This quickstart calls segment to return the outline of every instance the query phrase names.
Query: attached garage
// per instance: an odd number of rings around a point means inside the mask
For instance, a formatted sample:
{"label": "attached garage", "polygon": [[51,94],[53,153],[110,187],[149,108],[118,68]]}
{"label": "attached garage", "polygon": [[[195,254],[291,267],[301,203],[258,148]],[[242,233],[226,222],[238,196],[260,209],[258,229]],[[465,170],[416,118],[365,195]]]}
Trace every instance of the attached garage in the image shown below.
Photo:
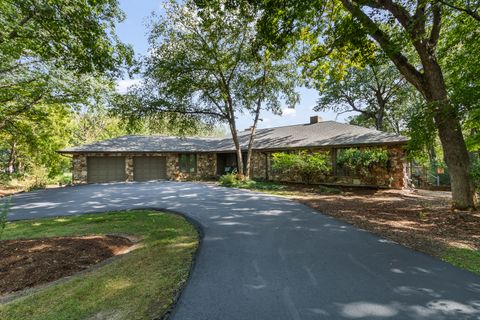
{"label": "attached garage", "polygon": [[90,183],[118,182],[126,180],[125,157],[93,157],[89,156],[87,159],[87,182]]}
{"label": "attached garage", "polygon": [[166,156],[134,156],[134,181],[163,180],[167,179],[166,160]]}

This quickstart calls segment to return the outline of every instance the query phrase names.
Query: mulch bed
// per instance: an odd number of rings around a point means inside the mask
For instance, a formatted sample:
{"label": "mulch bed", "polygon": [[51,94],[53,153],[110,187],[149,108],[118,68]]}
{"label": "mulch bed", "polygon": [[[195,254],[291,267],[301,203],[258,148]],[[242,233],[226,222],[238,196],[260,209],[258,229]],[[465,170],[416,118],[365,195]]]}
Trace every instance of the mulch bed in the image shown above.
{"label": "mulch bed", "polygon": [[295,199],[319,211],[412,248],[429,254],[438,256],[447,247],[467,248],[480,250],[480,212],[452,211],[451,206],[451,193],[442,191],[414,190],[416,191],[363,189],[359,188],[343,188],[341,194],[320,194],[312,188],[305,188],[291,187],[290,190],[296,190],[295,194],[287,197]]}
{"label": "mulch bed", "polygon": [[8,240],[0,241],[0,295],[3,295],[53,281],[86,269],[91,266],[111,257],[124,253],[134,244],[131,240],[120,236],[106,235],[108,236],[64,237],[34,239]]}

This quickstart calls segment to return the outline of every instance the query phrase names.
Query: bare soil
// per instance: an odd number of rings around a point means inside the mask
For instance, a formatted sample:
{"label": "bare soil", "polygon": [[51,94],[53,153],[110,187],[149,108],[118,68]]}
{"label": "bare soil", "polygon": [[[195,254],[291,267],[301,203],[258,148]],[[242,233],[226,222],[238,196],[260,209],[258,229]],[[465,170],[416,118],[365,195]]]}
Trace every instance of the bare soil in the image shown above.
{"label": "bare soil", "polygon": [[480,250],[480,212],[452,211],[451,206],[451,193],[445,191],[411,190],[384,190],[347,188],[343,189],[341,194],[320,194],[317,188],[290,186],[287,190],[295,190],[286,196],[303,203],[323,213],[340,219],[366,230],[392,240],[409,247],[438,257],[444,249],[448,247],[466,248]]}
{"label": "bare soil", "polygon": [[16,188],[12,188],[4,187],[0,186],[0,198],[5,196],[9,196],[20,192],[23,190]]}
{"label": "bare soil", "polygon": [[135,243],[125,237],[108,235],[106,236],[62,237],[35,239],[8,240],[0,241],[0,296],[27,288],[46,283],[74,274],[111,257],[127,252]]}

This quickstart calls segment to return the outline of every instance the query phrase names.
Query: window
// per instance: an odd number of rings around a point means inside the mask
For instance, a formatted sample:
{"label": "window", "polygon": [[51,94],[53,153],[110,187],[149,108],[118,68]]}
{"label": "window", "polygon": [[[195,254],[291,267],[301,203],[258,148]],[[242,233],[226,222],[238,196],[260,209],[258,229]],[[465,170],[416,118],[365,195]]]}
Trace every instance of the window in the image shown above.
{"label": "window", "polygon": [[180,157],[179,161],[180,167],[180,171],[186,173],[195,173],[197,168],[197,163],[196,154],[181,154]]}

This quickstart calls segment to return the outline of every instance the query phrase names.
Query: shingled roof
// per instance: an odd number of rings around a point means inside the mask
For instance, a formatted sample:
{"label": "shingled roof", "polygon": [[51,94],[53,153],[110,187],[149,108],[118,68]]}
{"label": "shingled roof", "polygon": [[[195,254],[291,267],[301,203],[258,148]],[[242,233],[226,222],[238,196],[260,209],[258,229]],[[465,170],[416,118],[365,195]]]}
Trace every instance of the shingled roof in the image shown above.
{"label": "shingled roof", "polygon": [[[277,150],[293,148],[343,146],[373,145],[402,144],[408,141],[406,137],[353,125],[329,121],[324,121],[315,123],[286,126],[258,130],[255,139],[254,150]],[[59,151],[66,154],[96,152],[223,152],[235,150],[231,137],[214,138],[182,137],[150,135],[151,136],[128,135],[95,143],[69,148]],[[239,133],[242,148],[246,150],[250,131],[244,131]]]}

